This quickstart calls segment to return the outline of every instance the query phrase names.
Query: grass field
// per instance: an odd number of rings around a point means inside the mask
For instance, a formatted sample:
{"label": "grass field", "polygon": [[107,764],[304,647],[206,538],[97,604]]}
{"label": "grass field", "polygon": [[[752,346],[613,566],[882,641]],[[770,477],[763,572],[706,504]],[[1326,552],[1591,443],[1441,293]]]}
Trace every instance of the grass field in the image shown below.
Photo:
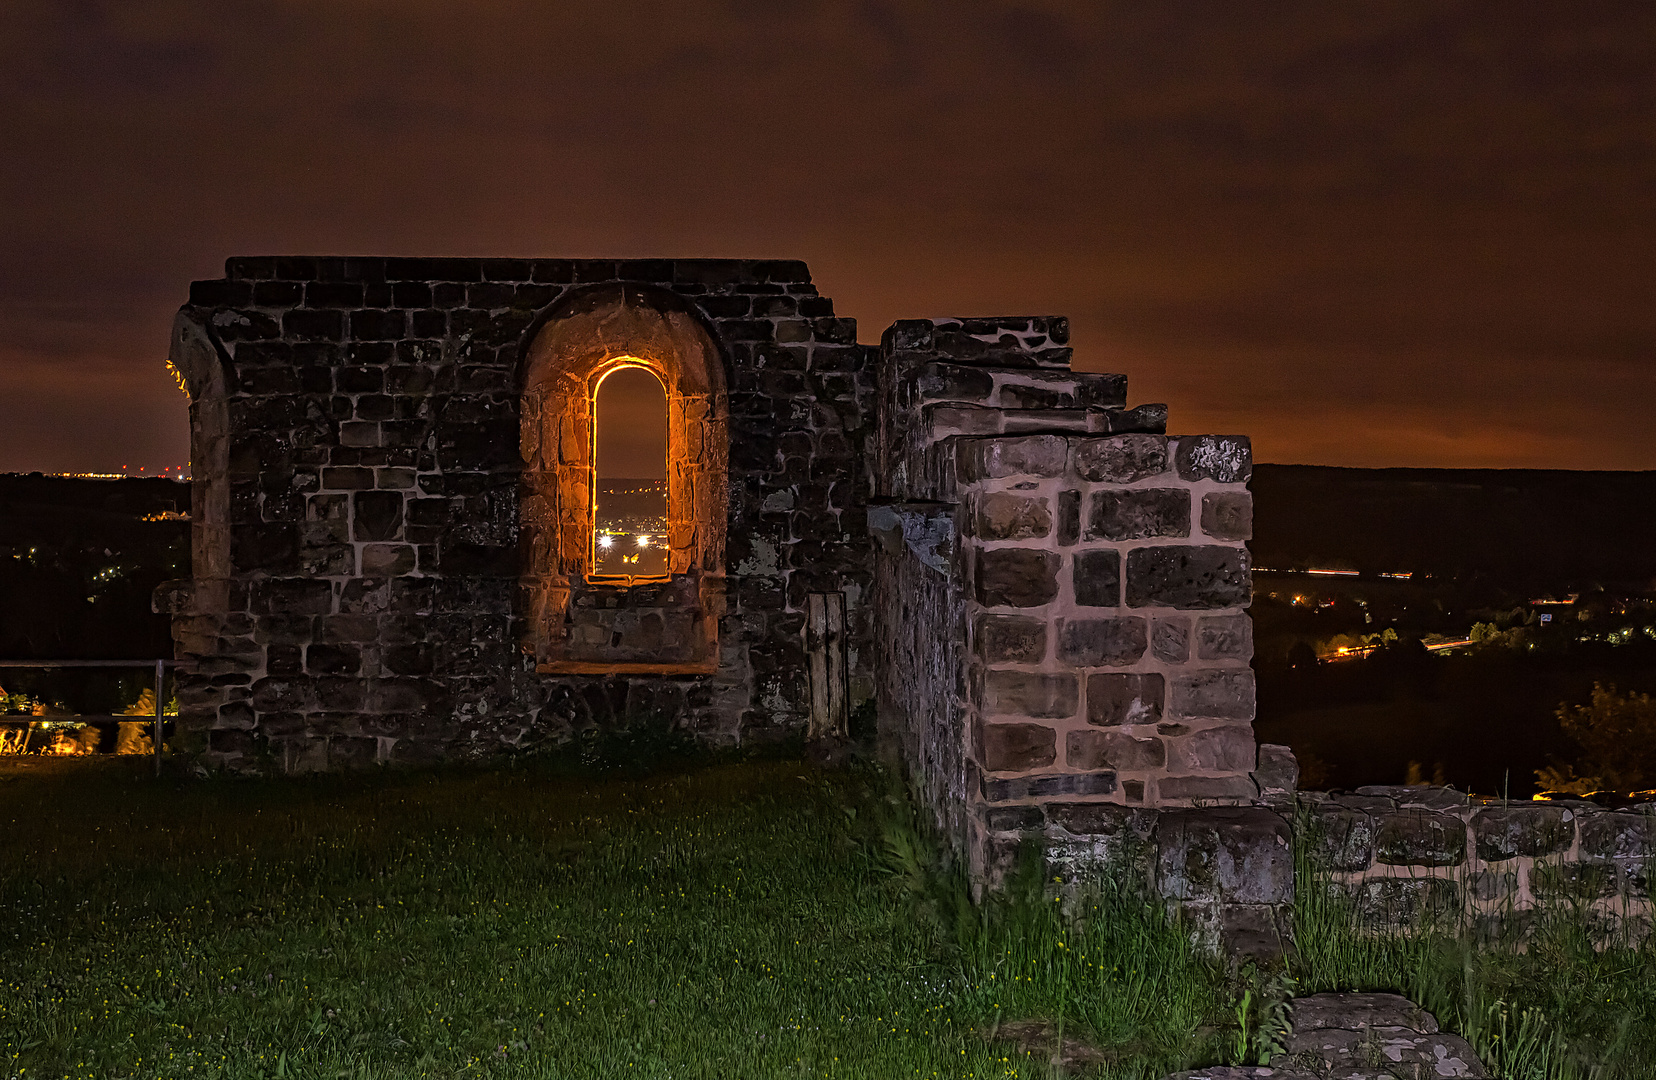
{"label": "grass field", "polygon": [[[525,769],[283,781],[154,781],[121,762],[38,763],[0,784],[0,1073],[27,1076],[289,1076],[1036,1076],[1047,1068],[979,1034],[1001,1014],[1041,1015],[1056,986],[1034,967],[1046,954],[1001,949],[980,934],[967,954],[940,947],[937,925],[864,842],[870,792],[848,774],[822,775],[796,762],[752,762],[642,780],[578,779]],[[1150,1057],[1125,1069],[1143,1076],[1206,1052],[1191,1035],[1206,1017],[1193,1005],[1169,1031],[1165,1010],[1105,1019]],[[1098,988],[1167,976],[1203,995],[1184,971],[1156,972],[1120,956],[1121,971],[1092,970],[1086,983]],[[1170,936],[1172,952],[1142,959],[1206,970]]]}
{"label": "grass field", "polygon": [[[1294,983],[1199,956],[1158,911],[1106,889],[1076,926],[1044,899],[973,909],[955,879],[933,873],[898,801],[867,771],[823,773],[795,761],[749,761],[639,779],[564,776],[544,766],[273,781],[154,781],[141,763],[32,760],[0,777],[0,1077],[612,1077],[1048,1077],[1051,1066],[999,1037],[1031,1018],[1108,1050],[1094,1076],[1155,1078],[1181,1067],[1254,1057],[1272,1001]],[[1445,942],[1354,940],[1326,906],[1304,905],[1299,989],[1398,988],[1489,1030],[1504,1008],[1541,1049],[1513,1061],[1512,1078],[1588,1077],[1582,1046],[1605,1061],[1656,1050],[1650,950],[1492,957]],[[1619,1067],[1598,1077],[1653,1075]]]}

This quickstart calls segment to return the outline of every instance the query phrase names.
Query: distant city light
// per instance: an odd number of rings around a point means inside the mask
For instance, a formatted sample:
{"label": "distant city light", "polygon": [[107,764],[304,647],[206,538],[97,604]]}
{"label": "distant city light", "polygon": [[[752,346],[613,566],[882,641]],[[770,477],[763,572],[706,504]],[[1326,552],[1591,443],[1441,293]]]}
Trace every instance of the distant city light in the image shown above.
{"label": "distant city light", "polygon": [[650,537],[647,535],[640,535],[637,539],[637,545],[641,548],[649,547]]}
{"label": "distant city light", "polygon": [[613,546],[614,539],[612,535],[606,533],[599,536],[598,542],[600,547],[604,549],[608,549]]}

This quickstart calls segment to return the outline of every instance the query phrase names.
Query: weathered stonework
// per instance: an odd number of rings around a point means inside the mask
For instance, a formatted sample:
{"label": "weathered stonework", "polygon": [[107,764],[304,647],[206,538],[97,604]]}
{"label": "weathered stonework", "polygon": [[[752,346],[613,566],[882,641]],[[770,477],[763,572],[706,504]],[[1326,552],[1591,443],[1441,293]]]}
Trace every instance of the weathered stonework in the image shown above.
{"label": "weathered stonework", "polygon": [[1331,872],[1332,882],[1355,898],[1359,917],[1375,928],[1417,925],[1434,921],[1467,924],[1486,932],[1519,929],[1538,911],[1553,906],[1588,912],[1598,929],[1639,938],[1650,930],[1653,911],[1648,872],[1656,862],[1656,803],[1613,811],[1585,801],[1508,803],[1470,796],[1445,788],[1367,787],[1352,793],[1300,793],[1309,808],[1316,860]]}
{"label": "weathered stonework", "polygon": [[[1080,822],[1099,807],[1245,806],[1256,799],[1249,603],[1250,455],[1245,438],[1167,435],[1165,406],[1128,407],[1124,376],[1072,372],[1066,319],[1052,317],[900,321],[867,347],[794,261],[303,258],[230,259],[224,279],[196,283],[175,324],[172,358],[192,392],[194,580],[161,591],[187,671],[180,684],[179,747],[206,765],[291,772],[490,755],[557,744],[590,728],[668,723],[710,742],[845,736],[849,713],[877,697],[882,744],[898,759],[954,847],[982,881],[1017,837]],[[598,577],[593,552],[595,386],[618,365],[648,368],[668,397],[668,573],[650,581]]]}
{"label": "weathered stonework", "polygon": [[[939,825],[981,881],[996,881],[1021,837],[1046,833],[1050,807],[1187,807],[1196,803],[1249,804],[1256,799],[1248,569],[1248,446],[1242,438],[1166,436],[1164,406],[1127,407],[1124,377],[1071,372],[1064,320],[1024,318],[898,322],[884,337],[880,362],[876,505],[892,522],[944,524],[952,542],[941,557],[923,558],[908,532],[897,532],[881,552],[876,589],[881,714],[886,742],[903,760]],[[891,645],[925,640],[923,653]]]}
{"label": "weathered stonework", "polygon": [[[180,747],[209,765],[294,771],[478,756],[560,742],[582,728],[662,721],[722,743],[812,731],[806,616],[812,594],[839,594],[845,627],[831,642],[840,650],[832,730],[873,691],[868,604],[872,543],[865,525],[877,355],[816,291],[802,262],[303,258],[230,259],[225,279],[195,283],[175,325],[172,356],[192,392],[194,577],[157,598],[173,615],[179,657],[197,662],[181,683]],[[627,588],[588,581],[591,377],[624,354],[654,368],[669,390],[671,579]]]}

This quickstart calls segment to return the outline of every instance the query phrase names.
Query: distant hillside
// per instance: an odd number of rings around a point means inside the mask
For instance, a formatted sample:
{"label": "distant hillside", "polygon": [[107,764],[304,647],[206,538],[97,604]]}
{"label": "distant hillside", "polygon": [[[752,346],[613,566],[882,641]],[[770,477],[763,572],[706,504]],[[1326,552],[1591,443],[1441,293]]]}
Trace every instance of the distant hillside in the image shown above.
{"label": "distant hillside", "polygon": [[1255,499],[1255,536],[1251,546],[1255,565],[1273,569],[1346,568],[1369,572],[1415,572],[1462,579],[1481,578],[1529,590],[1656,588],[1656,472],[1591,472],[1540,470],[1367,469],[1257,464],[1251,484]]}
{"label": "distant hillside", "polygon": [[191,508],[188,482],[152,478],[100,479],[50,477],[39,474],[0,474],[0,658],[35,658],[169,656],[173,653],[167,617],[150,611],[150,593],[162,580],[189,576],[189,522],[176,518]]}

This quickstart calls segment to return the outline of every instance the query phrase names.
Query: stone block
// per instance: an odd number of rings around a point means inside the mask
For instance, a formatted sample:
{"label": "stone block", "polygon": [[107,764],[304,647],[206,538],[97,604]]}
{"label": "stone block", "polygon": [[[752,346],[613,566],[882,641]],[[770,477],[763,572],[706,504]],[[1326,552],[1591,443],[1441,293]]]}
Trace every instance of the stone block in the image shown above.
{"label": "stone block", "polygon": [[1294,1032],[1307,1032],[1335,1029],[1362,1030],[1373,1028],[1404,1028],[1423,1034],[1438,1033],[1439,1027],[1434,1016],[1409,1000],[1399,995],[1379,993],[1322,993],[1293,1000],[1291,1014]]}
{"label": "stone block", "polygon": [[1162,740],[1156,737],[1137,737],[1122,731],[1077,730],[1066,733],[1065,763],[1068,767],[1085,770],[1108,769],[1131,772],[1162,768],[1167,763],[1167,750]]}
{"label": "stone block", "polygon": [[1162,718],[1166,685],[1162,673],[1099,673],[1088,676],[1086,686],[1087,706],[1086,713],[1089,724],[1099,726],[1113,726],[1154,724]]}
{"label": "stone block", "polygon": [[295,340],[310,340],[341,341],[344,335],[344,321],[343,312],[338,310],[293,309],[283,314],[281,322],[281,336]]}
{"label": "stone block", "polygon": [[933,348],[934,334],[934,324],[929,320],[899,320],[892,323],[882,335],[882,348],[887,352],[927,350]]}
{"label": "stone block", "polygon": [[1090,497],[1087,517],[1083,534],[1083,539],[1119,541],[1163,537],[1188,537],[1190,532],[1191,512],[1191,494],[1186,488],[1150,488],[1146,489],[1106,490],[1094,491]]}
{"label": "stone block", "polygon": [[977,537],[988,540],[1014,540],[1046,537],[1052,530],[1052,516],[1048,501],[1044,498],[1021,495],[1013,492],[990,492],[978,496],[975,520]]}
{"label": "stone block", "polygon": [[1297,760],[1290,747],[1276,744],[1258,744],[1253,778],[1260,791],[1262,798],[1285,797],[1292,796],[1297,787],[1299,772]]}
{"label": "stone block", "polygon": [[927,364],[914,380],[914,388],[927,401],[944,400],[983,403],[994,393],[994,378],[989,372],[980,368],[946,364]]}
{"label": "stone block", "polygon": [[340,444],[345,447],[376,447],[380,445],[380,426],[378,422],[362,421],[341,423],[339,430]]}
{"label": "stone block", "polygon": [[1608,863],[1594,862],[1574,862],[1560,863],[1544,861],[1531,866],[1529,878],[1531,893],[1538,901],[1564,903],[1587,903],[1614,895],[1616,891],[1616,868]]}
{"label": "stone block", "polygon": [[1081,493],[1076,490],[1068,489],[1060,492],[1058,498],[1058,521],[1056,537],[1060,546],[1071,546],[1080,538],[1080,517]]}
{"label": "stone block", "polygon": [[982,778],[981,791],[985,802],[1006,802],[1034,798],[1104,796],[1114,793],[1117,788],[1117,777],[1113,772],[1095,771],[1000,779]]}
{"label": "stone block", "polygon": [[366,575],[385,576],[395,576],[410,573],[415,569],[415,549],[409,545],[372,543],[363,545],[361,556],[361,572]]}
{"label": "stone block", "polygon": [[1153,836],[1157,851],[1156,888],[1167,899],[1264,904],[1287,903],[1293,900],[1293,864],[1290,829],[1285,819],[1266,809],[1245,807],[1164,810],[1156,824]]}
{"label": "stone block", "polygon": [[1062,621],[1059,633],[1058,658],[1065,663],[1079,667],[1124,666],[1133,664],[1143,656],[1147,643],[1146,619],[1129,616],[1120,618],[1074,619]]}
{"label": "stone block", "polygon": [[993,832],[1010,832],[1041,828],[1045,821],[1042,806],[1006,806],[989,808],[985,813],[985,828]]}
{"label": "stone block", "polygon": [[1169,663],[1185,663],[1190,657],[1190,620],[1184,617],[1156,618],[1152,625],[1150,646],[1152,654],[1156,659]]}
{"label": "stone block", "polygon": [[1169,739],[1168,765],[1174,772],[1212,772],[1251,773],[1256,757],[1256,747],[1251,727],[1240,723],[1198,730]]}
{"label": "stone block", "polygon": [[1222,483],[1239,483],[1251,477],[1251,443],[1245,436],[1181,436],[1177,441],[1175,463],[1179,476],[1186,481],[1212,480]]}
{"label": "stone block", "polygon": [[1351,872],[1366,870],[1374,864],[1375,846],[1379,828],[1378,819],[1367,812],[1335,805],[1325,805],[1318,808],[1312,821],[1312,831],[1309,841],[1319,862],[1334,871]]}
{"label": "stone block", "polygon": [[1246,541],[1252,539],[1253,525],[1252,495],[1247,492],[1214,492],[1203,495],[1200,523],[1203,533],[1214,539],[1233,541]]}
{"label": "stone block", "polygon": [[312,687],[308,680],[299,677],[287,678],[266,677],[252,683],[252,702],[255,709],[262,713],[304,709],[310,705],[312,697]]}
{"label": "stone block", "polygon": [[1487,862],[1496,862],[1522,856],[1530,857],[1552,855],[1567,849],[1574,838],[1574,824],[1565,816],[1571,813],[1561,807],[1530,803],[1503,807],[1490,807],[1479,811],[1471,820],[1478,858]]}
{"label": "stone block", "polygon": [[328,615],[321,620],[321,640],[332,643],[349,642],[366,643],[378,640],[380,636],[380,623],[376,614],[357,614]]}
{"label": "stone block", "polygon": [[1057,573],[1060,557],[1054,552],[1013,548],[978,550],[976,560],[976,591],[978,602],[988,607],[1032,607],[1047,604],[1058,596]]}
{"label": "stone block", "polygon": [[1246,606],[1252,596],[1248,553],[1244,548],[1200,545],[1175,545],[1135,548],[1128,553],[1126,568],[1126,603],[1132,607],[1163,606],[1186,610],[1214,609]]}
{"label": "stone block", "polygon": [[1246,662],[1253,657],[1253,626],[1251,618],[1246,614],[1201,617],[1197,622],[1197,658],[1201,660],[1236,660]]}
{"label": "stone block", "polygon": [[1072,567],[1073,589],[1077,604],[1090,607],[1115,607],[1120,603],[1121,589],[1121,555],[1113,550],[1080,551],[1074,555]]}
{"label": "stone block", "polygon": [[322,487],[331,491],[340,491],[370,489],[374,488],[376,481],[373,468],[353,466],[323,468],[321,478]]}
{"label": "stone block", "polygon": [[1481,870],[1470,873],[1466,876],[1466,888],[1469,894],[1477,900],[1486,902],[1513,897],[1517,894],[1519,886],[1518,875],[1514,870]]}
{"label": "stone block", "polygon": [[957,458],[960,480],[969,482],[1018,476],[1053,477],[1063,474],[1068,455],[1067,440],[1061,435],[1032,435],[1028,436],[961,440]]}
{"label": "stone block", "polygon": [[1075,440],[1071,455],[1072,468],[1081,479],[1093,482],[1128,484],[1164,473],[1168,466],[1167,440],[1165,436],[1145,434],[1125,434],[1104,438],[1088,438]]}
{"label": "stone block", "polygon": [[1070,718],[1076,713],[1079,699],[1077,676],[1071,674],[1049,674],[993,669],[985,674],[985,713],[996,715],[1015,715],[1051,719]]}
{"label": "stone block", "polygon": [[210,752],[231,759],[237,759],[251,756],[255,753],[256,745],[254,733],[248,730],[221,728],[215,728],[208,733],[208,748]]}
{"label": "stone block", "polygon": [[214,729],[252,730],[256,726],[255,713],[250,704],[244,701],[224,703],[219,706],[213,724]]}
{"label": "stone block", "polygon": [[272,578],[255,584],[251,605],[252,611],[277,615],[309,615],[326,614],[332,610],[333,602],[332,584],[326,580],[293,578]]}
{"label": "stone block", "polygon": [[1397,808],[1396,800],[1388,797],[1346,793],[1338,793],[1329,796],[1327,804],[1378,815],[1389,813]]}
{"label": "stone block", "polygon": [[238,573],[257,573],[286,574],[299,572],[299,534],[297,525],[287,523],[237,524],[231,535],[231,560],[234,571]]}
{"label": "stone block", "polygon": [[360,491],[353,494],[353,539],[359,541],[383,541],[398,539],[403,523],[403,495],[394,491]]}
{"label": "stone block", "polygon": [[350,645],[312,644],[305,649],[305,666],[308,673],[333,675],[346,674],[357,674],[361,668],[361,651],[358,647]]}
{"label": "stone block", "polygon": [[1427,811],[1406,810],[1392,813],[1382,819],[1376,839],[1376,858],[1381,864],[1437,867],[1458,865],[1464,861],[1466,854],[1467,828],[1458,816]]}
{"label": "stone block", "polygon": [[1656,816],[1638,813],[1616,812],[1612,813],[1588,813],[1580,818],[1580,852],[1584,859],[1640,861],[1656,860]]}
{"label": "stone block", "polygon": [[1372,929],[1405,928],[1429,926],[1457,919],[1462,909],[1460,885],[1452,879],[1432,876],[1369,878],[1350,887],[1356,915],[1361,926]]}
{"label": "stone block", "polygon": [[1184,801],[1200,802],[1221,801],[1252,802],[1258,797],[1257,787],[1247,774],[1227,776],[1173,776],[1161,777],[1156,781],[1158,795],[1162,800],[1171,802]]}
{"label": "stone block", "polygon": [[1045,620],[1023,616],[999,614],[985,614],[978,617],[975,636],[979,656],[988,663],[1039,663],[1044,659],[1047,645],[1047,625]]}
{"label": "stone block", "polygon": [[1146,841],[1151,834],[1158,815],[1153,811],[1131,808],[1112,803],[1079,802],[1075,803],[1048,803],[1045,807],[1047,821],[1073,835],[1119,837]]}
{"label": "stone block", "polygon": [[984,770],[991,772],[1021,772],[1051,766],[1056,759],[1056,732],[1046,725],[1014,723],[988,723],[981,726],[981,751]]}
{"label": "stone block", "polygon": [[1255,704],[1254,676],[1251,669],[1207,669],[1175,676],[1172,687],[1169,713],[1173,718],[1249,720],[1254,718]]}
{"label": "stone block", "polygon": [[1006,382],[999,387],[994,404],[1008,410],[1040,410],[1071,409],[1076,407],[1075,397],[1072,391],[1056,388]]}

